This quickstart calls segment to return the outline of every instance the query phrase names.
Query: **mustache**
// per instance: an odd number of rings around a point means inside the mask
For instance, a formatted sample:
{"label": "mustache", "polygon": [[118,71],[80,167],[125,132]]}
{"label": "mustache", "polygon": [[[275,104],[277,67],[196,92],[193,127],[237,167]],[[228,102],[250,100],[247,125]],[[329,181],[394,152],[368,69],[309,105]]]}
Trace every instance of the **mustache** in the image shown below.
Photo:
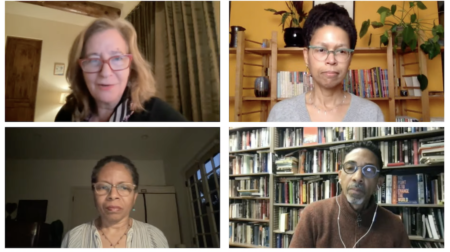
{"label": "mustache", "polygon": [[347,187],[347,191],[351,189],[357,189],[363,192],[365,192],[365,189],[363,185],[361,184],[349,184]]}

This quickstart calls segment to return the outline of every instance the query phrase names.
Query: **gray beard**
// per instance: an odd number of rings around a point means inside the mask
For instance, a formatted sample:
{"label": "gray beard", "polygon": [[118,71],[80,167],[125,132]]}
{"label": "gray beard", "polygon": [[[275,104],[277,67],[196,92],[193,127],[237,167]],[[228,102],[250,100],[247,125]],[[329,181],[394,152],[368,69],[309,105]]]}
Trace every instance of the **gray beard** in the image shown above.
{"label": "gray beard", "polygon": [[358,205],[359,205],[363,204],[364,200],[364,197],[360,198],[361,199],[355,198],[353,197],[348,194],[346,194],[347,201],[351,204]]}

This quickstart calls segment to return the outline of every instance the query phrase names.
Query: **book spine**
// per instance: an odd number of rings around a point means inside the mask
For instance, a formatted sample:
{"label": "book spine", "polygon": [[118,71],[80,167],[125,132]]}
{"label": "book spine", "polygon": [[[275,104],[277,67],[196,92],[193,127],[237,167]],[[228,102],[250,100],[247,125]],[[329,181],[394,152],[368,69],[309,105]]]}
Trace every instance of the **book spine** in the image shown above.
{"label": "book spine", "polygon": [[425,200],[424,185],[424,178],[423,174],[419,173],[420,174],[416,174],[417,176],[418,198],[418,203],[421,204],[425,204]]}
{"label": "book spine", "polygon": [[396,204],[398,203],[397,201],[398,197],[397,188],[397,175],[392,175],[392,204]]}

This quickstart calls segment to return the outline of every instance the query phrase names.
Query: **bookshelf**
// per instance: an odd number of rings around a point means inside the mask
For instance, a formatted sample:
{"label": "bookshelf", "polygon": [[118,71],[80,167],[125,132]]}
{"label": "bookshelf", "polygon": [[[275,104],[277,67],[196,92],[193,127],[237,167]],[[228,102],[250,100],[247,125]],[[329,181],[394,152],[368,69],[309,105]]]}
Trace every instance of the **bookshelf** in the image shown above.
{"label": "bookshelf", "polygon": [[[230,96],[230,102],[234,102],[234,122],[245,121],[242,116],[259,113],[260,117],[260,121],[267,121],[268,116],[273,106],[278,102],[287,98],[277,98],[277,75],[278,69],[277,64],[279,55],[303,56],[303,52],[304,48],[279,48],[277,42],[277,32],[273,30],[270,42],[270,48],[252,48],[246,46],[246,42],[257,43],[246,39],[244,31],[238,31],[238,39],[237,48],[229,48],[229,54],[236,54],[236,67],[235,92],[234,96]],[[425,54],[420,50],[402,52],[401,49],[393,50],[392,35],[389,30],[389,42],[387,47],[373,48],[355,48],[354,55],[365,54],[385,54],[387,63],[389,96],[382,98],[366,98],[366,99],[379,102],[388,103],[389,113],[385,120],[393,122],[396,121],[396,116],[405,116],[409,113],[414,113],[414,115],[419,115],[420,121],[426,122],[430,121],[430,109],[429,107],[430,99],[443,99],[443,95],[430,96],[428,88],[421,92],[421,96],[417,97],[404,97],[400,96],[400,90],[407,90],[411,91],[415,88],[407,87],[403,77],[412,76],[405,74],[405,69],[412,65],[419,65],[422,74],[427,75],[427,59]],[[256,66],[261,67],[261,71],[260,76],[268,76],[270,80],[270,97],[265,97],[243,96],[243,90],[254,89],[251,87],[244,87],[244,78],[250,78],[254,79],[258,76],[250,76],[245,74],[244,69],[244,65]],[[260,109],[243,112],[242,108],[245,101],[260,101]],[[261,65],[251,64],[244,62],[245,55],[257,55],[261,56]],[[418,58],[418,62],[405,62],[404,55],[417,52]],[[420,110],[409,109],[406,102],[414,100],[420,101]],[[399,87],[396,84],[396,79],[400,79]],[[418,49],[422,42],[419,41]],[[440,49],[443,51],[444,47]]]}
{"label": "bookshelf", "polygon": [[[296,131],[300,128],[278,127],[269,129],[271,138],[269,149],[273,159],[273,174],[268,173],[245,175],[230,175],[230,180],[240,176],[270,176],[270,196],[257,199],[264,199],[269,201],[271,214],[269,220],[264,220],[265,223],[269,222],[270,230],[269,243],[272,248],[277,248],[277,236],[287,247],[293,234],[297,223],[291,224],[292,228],[280,227],[281,212],[285,212],[299,216],[299,212],[311,203],[317,201],[317,198],[311,202],[302,202],[293,203],[279,202],[281,197],[277,191],[282,183],[295,183],[291,181],[315,182],[322,183],[329,180],[328,199],[334,190],[336,196],[340,193],[340,184],[332,182],[337,180],[337,167],[324,168],[326,164],[317,172],[308,173],[307,167],[302,170],[299,163],[297,173],[289,174],[277,174],[277,166],[275,162],[285,155],[290,155],[294,152],[313,152],[317,150],[335,149],[336,153],[347,145],[360,140],[369,140],[381,146],[381,142],[390,141],[411,141],[444,135],[444,130],[429,127],[426,131],[416,132],[410,128],[403,127],[405,133],[397,132],[397,128],[374,127],[365,129],[354,127],[338,130],[334,128],[318,128],[318,137],[327,140],[328,129],[335,134],[332,142],[328,142],[306,145],[308,143],[300,142],[304,145],[290,147],[279,147],[283,144],[295,142],[295,140],[288,142],[286,136],[292,139],[296,139],[295,134],[303,134],[305,138],[311,132],[306,129],[315,127],[305,127],[300,131]],[[421,173],[427,173],[432,181],[444,172],[444,163],[424,164],[415,164],[413,159],[412,164],[397,166],[386,166],[386,161],[382,170],[382,175],[385,176],[389,174],[398,176]],[[404,224],[406,228],[406,218],[410,218],[409,211],[416,211],[425,215],[435,213],[437,225],[439,225],[438,210],[444,216],[444,206],[443,202],[419,204],[393,204],[379,201],[378,205],[400,215],[405,219]],[[438,243],[443,245],[444,241],[442,236],[438,239],[430,238],[427,234],[424,238],[413,230],[409,230],[409,238],[413,243],[420,242],[421,244]],[[383,161],[389,160],[381,148],[382,152]],[[230,247],[239,247],[239,244],[230,242]],[[295,196],[289,196],[288,201],[295,200]],[[318,177],[323,180],[308,180],[308,179]],[[251,222],[255,220],[244,219],[243,221]],[[230,203],[236,198],[230,196]],[[293,189],[287,194],[295,193]],[[332,164],[340,163],[331,160]],[[296,183],[292,188],[300,185]],[[230,217],[230,221],[237,220]],[[377,194],[382,193],[380,188]],[[237,197],[239,200],[246,197]],[[386,133],[390,135],[380,136]],[[310,199],[308,194],[306,201]],[[245,244],[240,247],[248,246]],[[335,160],[338,161],[338,155]]]}

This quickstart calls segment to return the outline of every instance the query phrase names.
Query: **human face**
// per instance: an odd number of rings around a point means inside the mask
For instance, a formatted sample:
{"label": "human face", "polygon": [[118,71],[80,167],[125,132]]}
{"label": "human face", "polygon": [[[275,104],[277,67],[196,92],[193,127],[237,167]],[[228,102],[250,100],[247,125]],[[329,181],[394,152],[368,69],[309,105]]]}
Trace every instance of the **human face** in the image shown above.
{"label": "human face", "polygon": [[[117,188],[113,187],[109,194],[102,195],[98,195],[94,190],[95,201],[96,207],[101,217],[109,221],[119,221],[129,216],[130,211],[133,207],[137,197],[137,193],[134,191],[129,195],[125,197],[122,196],[118,193]],[[129,183],[133,184],[133,182],[131,174],[128,170],[123,164],[114,162],[110,162],[103,167],[98,174],[97,178],[97,182],[105,182],[110,184],[115,185],[122,183]]]}
{"label": "human face", "polygon": [[[342,191],[350,204],[355,205],[362,207],[367,202],[377,189],[377,185],[381,185],[382,181],[378,175],[373,178],[368,178],[363,175],[361,168],[358,168],[356,172],[352,174],[348,174],[341,170],[338,171],[338,175],[340,180]],[[369,150],[365,148],[358,148],[353,150],[346,155],[344,163],[349,162],[354,162],[358,166],[363,166],[369,164],[379,167],[375,154]]]}
{"label": "human face", "polygon": [[[98,105],[105,105],[111,107],[115,107],[120,100],[127,85],[130,72],[130,68],[118,71],[113,71],[107,63],[103,63],[102,69],[97,73],[83,73],[86,84],[90,93]],[[117,29],[109,29],[92,35],[87,41],[85,48],[85,55],[81,56],[84,58],[100,58],[104,60],[107,60],[113,56],[128,54],[128,45]]]}
{"label": "human face", "polygon": [[[351,55],[347,61],[341,62],[337,61],[335,57],[332,53],[329,54],[326,60],[322,61],[317,60],[313,57],[311,48],[303,51],[305,61],[309,68],[315,84],[319,85],[324,88],[332,89],[341,84],[347,73],[351,60]],[[310,45],[313,46],[320,46],[332,51],[343,48],[350,49],[350,43],[348,34],[342,28],[331,25],[326,25],[316,30],[311,38]]]}

